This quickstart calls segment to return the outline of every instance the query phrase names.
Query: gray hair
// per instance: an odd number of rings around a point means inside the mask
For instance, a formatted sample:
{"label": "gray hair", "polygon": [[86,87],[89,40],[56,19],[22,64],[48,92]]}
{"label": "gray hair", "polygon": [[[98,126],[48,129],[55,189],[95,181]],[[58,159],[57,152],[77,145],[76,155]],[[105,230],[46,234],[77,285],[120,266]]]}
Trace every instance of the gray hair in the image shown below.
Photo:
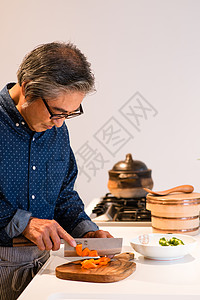
{"label": "gray hair", "polygon": [[54,99],[63,93],[75,92],[81,92],[87,94],[95,90],[94,85],[94,76],[91,70],[90,65],[85,56],[76,46],[71,43],[54,42],[41,45],[36,48],[28,54],[26,55],[17,72],[18,82],[20,86],[25,82],[25,97],[27,98],[28,104],[39,98],[44,98],[48,100]]}

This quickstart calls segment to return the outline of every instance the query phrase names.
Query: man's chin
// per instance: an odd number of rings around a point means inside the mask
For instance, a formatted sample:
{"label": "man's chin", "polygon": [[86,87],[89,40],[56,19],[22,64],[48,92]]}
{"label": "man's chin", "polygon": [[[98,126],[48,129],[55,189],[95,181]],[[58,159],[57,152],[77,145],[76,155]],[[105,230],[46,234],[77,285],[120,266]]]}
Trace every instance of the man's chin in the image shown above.
{"label": "man's chin", "polygon": [[53,128],[52,127],[54,126],[50,125],[51,126],[47,125],[42,126],[44,127],[44,130],[48,130],[49,128],[49,130]]}
{"label": "man's chin", "polygon": [[39,132],[44,132],[44,131],[52,129],[53,126],[49,126],[44,124],[42,125],[37,127],[37,125],[34,129],[34,131]]}

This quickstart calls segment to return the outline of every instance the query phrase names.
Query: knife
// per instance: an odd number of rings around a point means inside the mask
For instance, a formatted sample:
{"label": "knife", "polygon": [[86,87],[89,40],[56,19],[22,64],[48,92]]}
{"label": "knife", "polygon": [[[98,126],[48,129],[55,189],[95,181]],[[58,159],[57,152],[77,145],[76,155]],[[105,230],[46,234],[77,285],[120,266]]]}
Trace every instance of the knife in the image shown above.
{"label": "knife", "polygon": [[[123,239],[121,238],[75,238],[76,243],[78,244],[82,244],[82,249],[86,248],[86,247],[90,249],[91,250],[97,250],[99,256],[111,255],[115,255],[116,254],[121,253]],[[76,252],[76,248],[71,246],[65,241],[64,242],[64,257],[70,257],[78,256]]]}
{"label": "knife", "polygon": [[[91,250],[97,250],[99,256],[111,255],[115,255],[116,254],[121,253],[122,243],[123,239],[121,238],[75,238],[76,243],[79,244],[81,243],[83,245],[82,247],[83,249],[87,247]],[[33,246],[37,246],[35,244],[23,236],[19,236],[19,237],[13,239],[13,247]],[[62,239],[61,240],[61,244],[64,244],[64,256],[67,257],[73,256],[71,257],[77,256],[75,247],[70,246],[67,242]]]}

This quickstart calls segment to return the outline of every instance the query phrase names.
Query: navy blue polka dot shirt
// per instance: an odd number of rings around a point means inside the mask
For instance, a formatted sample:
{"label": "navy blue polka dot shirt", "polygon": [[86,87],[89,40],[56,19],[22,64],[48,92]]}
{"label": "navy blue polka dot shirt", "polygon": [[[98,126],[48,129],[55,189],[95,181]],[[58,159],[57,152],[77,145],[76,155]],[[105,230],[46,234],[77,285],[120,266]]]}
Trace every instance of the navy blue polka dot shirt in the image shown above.
{"label": "navy blue polka dot shirt", "polygon": [[75,237],[79,237],[90,231],[94,231],[98,230],[98,226],[92,222],[84,211],[84,205],[78,194],[74,189],[74,184],[77,174],[77,168],[75,158],[70,145],[68,132],[65,122],[61,128],[54,127],[43,132],[32,132],[19,112],[10,96],[8,91],[14,84],[7,84],[0,93],[0,245],[8,246],[12,246],[12,238],[21,234],[27,225],[31,216],[44,219],[54,219],[70,234]]}

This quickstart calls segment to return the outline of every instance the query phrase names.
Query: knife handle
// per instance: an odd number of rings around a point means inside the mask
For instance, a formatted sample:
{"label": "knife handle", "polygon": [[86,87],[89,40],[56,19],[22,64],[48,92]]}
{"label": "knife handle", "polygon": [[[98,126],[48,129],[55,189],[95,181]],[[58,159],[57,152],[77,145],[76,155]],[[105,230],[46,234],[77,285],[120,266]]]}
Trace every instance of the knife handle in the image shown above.
{"label": "knife handle", "polygon": [[[37,245],[25,237],[21,235],[15,238],[13,238],[13,247],[17,247],[30,246],[35,246]],[[60,241],[61,244],[64,244],[64,240],[62,238]]]}
{"label": "knife handle", "polygon": [[21,235],[15,238],[13,238],[13,247],[17,247],[30,246],[36,246],[36,244],[35,244],[25,237]]}

